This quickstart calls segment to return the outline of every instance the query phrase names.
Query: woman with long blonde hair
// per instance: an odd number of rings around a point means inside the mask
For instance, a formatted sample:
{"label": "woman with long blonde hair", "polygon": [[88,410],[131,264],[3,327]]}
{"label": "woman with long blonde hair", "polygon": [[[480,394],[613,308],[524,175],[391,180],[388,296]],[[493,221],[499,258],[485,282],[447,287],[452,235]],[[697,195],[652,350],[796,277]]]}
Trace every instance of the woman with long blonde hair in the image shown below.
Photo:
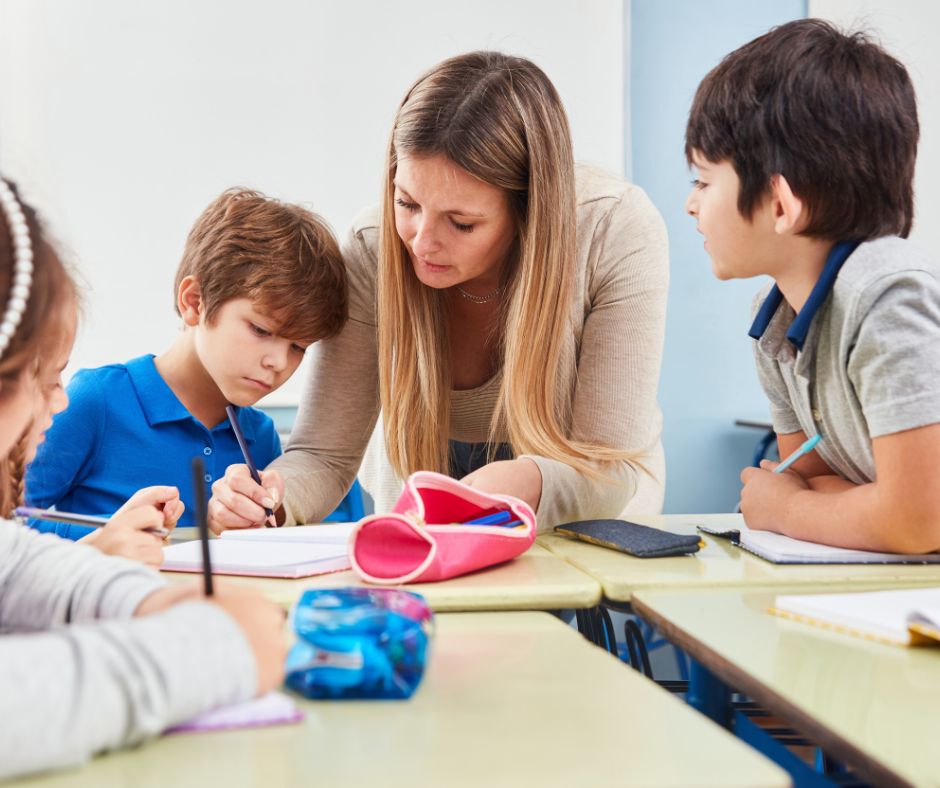
{"label": "woman with long blonde hair", "polygon": [[360,215],[344,247],[350,286],[350,321],[339,337],[318,344],[289,448],[254,485],[243,466],[235,466],[216,484],[209,514],[217,531],[262,523],[265,505],[278,506],[278,520],[287,524],[320,520],[342,497],[358,473],[380,512],[391,508],[407,475],[419,469],[448,473],[486,491],[516,495],[534,506],[542,531],[564,521],[661,510],[664,479],[660,413],[656,400],[663,339],[668,270],[666,234],[660,216],[641,190],[610,174],[574,164],[567,118],[557,92],[545,74],[529,60],[493,52],[475,52],[445,60],[419,79],[402,100],[390,137],[381,206]]}

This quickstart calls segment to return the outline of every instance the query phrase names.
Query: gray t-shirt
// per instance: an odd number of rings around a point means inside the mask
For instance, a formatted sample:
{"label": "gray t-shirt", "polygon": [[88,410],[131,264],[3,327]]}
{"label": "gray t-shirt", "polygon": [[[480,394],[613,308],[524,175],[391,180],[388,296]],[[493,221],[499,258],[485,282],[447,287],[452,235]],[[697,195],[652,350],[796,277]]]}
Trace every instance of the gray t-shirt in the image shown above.
{"label": "gray t-shirt", "polygon": [[[774,429],[779,435],[802,431],[809,437],[819,433],[823,438],[816,451],[834,472],[857,484],[874,481],[876,474],[871,439],[940,422],[940,264],[915,245],[896,236],[861,244],[842,266],[831,292],[814,317],[802,351],[797,351],[784,335],[796,314],[784,299],[761,338],[753,343],[758,375],[770,402]],[[769,291],[768,286],[755,298],[755,314]]]}

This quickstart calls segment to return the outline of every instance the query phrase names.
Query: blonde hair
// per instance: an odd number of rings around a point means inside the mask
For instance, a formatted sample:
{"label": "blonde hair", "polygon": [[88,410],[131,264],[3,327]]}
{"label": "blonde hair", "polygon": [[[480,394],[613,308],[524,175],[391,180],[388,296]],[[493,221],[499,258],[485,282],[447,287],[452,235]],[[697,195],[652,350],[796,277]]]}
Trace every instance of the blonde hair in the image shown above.
{"label": "blonde hair", "polygon": [[392,467],[401,478],[418,469],[448,472],[451,371],[444,291],[424,286],[414,273],[407,251],[395,228],[394,181],[399,156],[444,156],[477,179],[507,191],[517,227],[515,252],[505,271],[506,298],[501,319],[501,389],[490,427],[491,453],[496,434],[504,428],[515,455],[532,454],[559,460],[596,479],[603,477],[595,463],[629,458],[623,451],[574,439],[569,433],[576,366],[575,339],[569,316],[576,252],[576,205],[573,155],[567,119],[558,94],[544,72],[528,60],[495,52],[473,52],[443,61],[419,79],[406,94],[398,110],[388,146],[380,230],[377,303],[380,390],[387,451]]}

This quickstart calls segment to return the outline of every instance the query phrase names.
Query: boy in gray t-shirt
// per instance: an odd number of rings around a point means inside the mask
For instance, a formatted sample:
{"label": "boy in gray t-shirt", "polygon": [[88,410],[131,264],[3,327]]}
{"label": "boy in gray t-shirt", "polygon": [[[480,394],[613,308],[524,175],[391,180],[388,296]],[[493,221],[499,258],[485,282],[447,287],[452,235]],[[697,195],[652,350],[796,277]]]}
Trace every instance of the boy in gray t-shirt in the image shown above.
{"label": "boy in gray t-shirt", "polygon": [[822,20],[807,19],[785,24],[728,55],[699,85],[686,130],[686,156],[699,173],[685,207],[702,233],[716,275],[722,279],[770,275],[776,282],[757,296],[751,329],[759,377],[770,403],[781,456],[790,455],[810,436],[823,436],[816,450],[779,475],[770,462],[742,471],[742,511],[748,526],[848,548],[913,553],[940,550],[940,265],[906,240],[913,222],[913,176],[919,130],[914,92],[905,67],[859,33],[847,36]]}

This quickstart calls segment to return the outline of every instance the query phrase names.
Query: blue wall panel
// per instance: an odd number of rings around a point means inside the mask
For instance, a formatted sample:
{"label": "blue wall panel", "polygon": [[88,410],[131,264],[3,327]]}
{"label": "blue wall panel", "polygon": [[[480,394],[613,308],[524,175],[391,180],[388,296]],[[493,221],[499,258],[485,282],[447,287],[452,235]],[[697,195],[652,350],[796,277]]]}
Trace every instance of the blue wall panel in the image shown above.
{"label": "blue wall panel", "polygon": [[630,34],[630,139],[626,160],[632,162],[632,179],[646,190],[665,218],[670,237],[671,279],[665,353],[660,393],[665,419],[664,441],[667,465],[666,512],[732,511],[738,499],[740,469],[749,462],[760,432],[734,427],[735,418],[768,419],[768,409],[756,379],[747,332],[750,302],[762,283],[758,280],[719,282],[714,277],[693,220],[682,211],[691,178],[683,154],[685,124],[689,107],[699,81],[724,55],[776,25],[806,15],[806,0],[710,0],[633,0],[625,28]]}

